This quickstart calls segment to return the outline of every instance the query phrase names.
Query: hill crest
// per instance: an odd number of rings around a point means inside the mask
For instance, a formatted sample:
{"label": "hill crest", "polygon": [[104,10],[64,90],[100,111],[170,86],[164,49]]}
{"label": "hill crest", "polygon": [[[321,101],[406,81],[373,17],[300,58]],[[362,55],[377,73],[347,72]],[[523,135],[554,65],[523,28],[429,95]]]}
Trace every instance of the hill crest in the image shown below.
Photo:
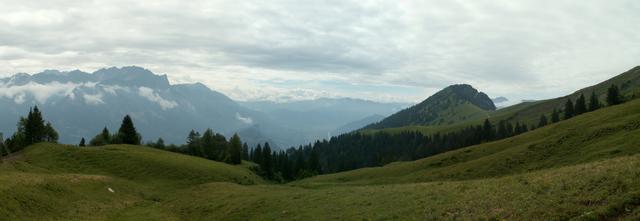
{"label": "hill crest", "polygon": [[420,103],[396,113],[377,123],[369,125],[364,129],[379,129],[415,125],[446,125],[461,120],[465,120],[486,115],[486,112],[496,110],[496,106],[486,93],[481,92],[467,84],[455,84],[447,87],[436,93]]}

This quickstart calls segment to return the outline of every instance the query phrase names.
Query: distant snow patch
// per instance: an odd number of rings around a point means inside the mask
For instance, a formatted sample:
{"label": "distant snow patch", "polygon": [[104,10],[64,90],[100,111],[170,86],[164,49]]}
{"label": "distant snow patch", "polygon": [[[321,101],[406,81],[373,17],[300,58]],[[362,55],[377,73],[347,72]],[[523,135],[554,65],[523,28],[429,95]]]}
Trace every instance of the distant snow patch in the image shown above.
{"label": "distant snow patch", "polygon": [[173,101],[167,100],[163,98],[159,95],[152,89],[147,87],[140,87],[138,93],[141,96],[148,99],[148,100],[156,103],[160,105],[163,110],[169,109],[173,108],[177,106],[177,103]]}
{"label": "distant snow patch", "polygon": [[246,124],[252,124],[253,122],[252,118],[248,117],[243,117],[240,113],[236,112],[236,118],[242,122]]}

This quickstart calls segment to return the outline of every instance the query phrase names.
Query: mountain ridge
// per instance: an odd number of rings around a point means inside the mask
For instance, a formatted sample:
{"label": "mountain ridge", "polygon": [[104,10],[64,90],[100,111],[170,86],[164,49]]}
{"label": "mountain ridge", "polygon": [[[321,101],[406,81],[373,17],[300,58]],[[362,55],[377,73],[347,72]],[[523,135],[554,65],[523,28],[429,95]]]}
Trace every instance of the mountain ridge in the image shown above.
{"label": "mountain ridge", "polygon": [[479,91],[467,84],[456,84],[445,88],[432,95],[420,103],[391,115],[378,123],[370,124],[362,129],[382,129],[402,126],[419,125],[438,125],[449,124],[455,121],[473,118],[483,115],[487,111],[491,111],[496,110],[496,106],[487,94]]}
{"label": "mountain ridge", "polygon": [[[134,66],[102,68],[92,72],[86,72],[78,70],[64,71],[49,69],[33,74],[20,73],[0,79],[0,106],[7,107],[0,109],[0,132],[7,134],[14,133],[16,121],[34,105],[39,106],[61,135],[60,142],[73,144],[79,142],[81,138],[90,139],[106,126],[113,132],[125,114],[131,115],[142,135],[144,141],[153,141],[162,136],[166,143],[182,144],[190,130],[204,131],[207,127],[228,137],[236,133],[247,135],[243,140],[251,146],[268,141],[275,148],[287,148],[325,138],[345,122],[351,122],[373,114],[388,114],[406,105],[399,103],[379,103],[360,99],[344,98],[339,99],[329,98],[280,104],[275,104],[265,110],[248,106],[243,102],[237,102],[220,92],[213,90],[201,83],[170,84],[166,74],[160,75],[142,67]],[[295,116],[299,123],[283,117]],[[285,109],[285,111],[269,112],[275,109]]]}

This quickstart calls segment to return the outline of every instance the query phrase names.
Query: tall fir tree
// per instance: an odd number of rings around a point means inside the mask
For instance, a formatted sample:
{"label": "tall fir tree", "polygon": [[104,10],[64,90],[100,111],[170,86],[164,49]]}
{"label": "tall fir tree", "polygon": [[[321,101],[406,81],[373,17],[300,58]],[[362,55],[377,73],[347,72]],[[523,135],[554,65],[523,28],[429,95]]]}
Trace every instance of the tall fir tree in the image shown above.
{"label": "tall fir tree", "polygon": [[192,129],[189,133],[187,137],[187,151],[188,151],[190,155],[196,156],[200,156],[200,134],[194,130]]}
{"label": "tall fir tree", "polygon": [[575,116],[580,115],[587,112],[586,100],[585,99],[584,94],[581,94],[579,98],[576,101],[574,110],[574,114]]}
{"label": "tall fir tree", "polygon": [[622,103],[622,100],[619,89],[617,85],[613,84],[608,89],[607,98],[607,102],[609,106],[617,105],[618,104]]}
{"label": "tall fir tree", "polygon": [[514,135],[518,135],[524,132],[523,130],[522,132],[522,128],[519,122],[516,122],[514,130]]}
{"label": "tall fir tree", "polygon": [[1,157],[6,155],[10,154],[8,148],[5,144],[4,137],[2,132],[0,132],[0,160],[1,162]]}
{"label": "tall fir tree", "polygon": [[263,151],[262,168],[268,178],[272,178],[273,176],[273,166],[272,151],[268,142],[266,142],[262,151]]}
{"label": "tall fir tree", "polygon": [[243,143],[242,152],[242,159],[246,161],[249,161],[250,159],[250,151],[247,143],[245,143],[247,142]]}
{"label": "tall fir tree", "polygon": [[111,137],[110,133],[107,127],[105,126],[102,131],[101,134],[102,138],[103,138],[105,143],[107,144],[110,143]]}
{"label": "tall fir tree", "polygon": [[257,144],[256,148],[254,149],[254,153],[252,154],[253,158],[252,161],[257,164],[260,165],[262,165],[263,159],[262,161],[263,157],[262,148],[261,144]]}
{"label": "tall fir tree", "polygon": [[498,139],[500,139],[505,138],[509,136],[507,130],[506,122],[503,120],[501,120],[498,125],[497,135],[496,135]]}
{"label": "tall fir tree", "polygon": [[57,143],[58,141],[59,136],[56,130],[55,130],[50,122],[47,122],[44,129],[45,133],[45,136],[44,141],[53,143]]}
{"label": "tall fir tree", "polygon": [[510,137],[513,136],[514,130],[514,128],[511,122],[507,122],[506,127],[506,132],[507,130],[506,137]]}
{"label": "tall fir tree", "polygon": [[556,123],[560,121],[559,111],[558,113],[557,109],[554,108],[552,113],[551,120],[552,123]]}
{"label": "tall fir tree", "polygon": [[589,106],[589,111],[594,111],[602,107],[599,100],[594,90],[591,95],[590,97]]}
{"label": "tall fir tree", "polygon": [[308,163],[309,165],[308,167],[310,171],[314,174],[318,174],[322,172],[321,171],[319,160],[319,157],[316,150],[314,149],[312,149],[310,154],[309,157]]}
{"label": "tall fir tree", "polygon": [[571,99],[568,99],[566,103],[565,104],[564,115],[564,119],[566,120],[572,118],[574,115],[574,107],[573,103]]}
{"label": "tall fir tree", "polygon": [[485,119],[482,129],[483,131],[483,140],[485,141],[489,141],[493,139],[494,137],[494,131],[493,127],[491,123],[488,119]]}
{"label": "tall fir tree", "polygon": [[154,143],[153,147],[159,149],[165,149],[166,147],[164,140],[160,137],[160,139],[159,137],[155,143]]}
{"label": "tall fir tree", "polygon": [[229,141],[229,154],[230,158],[229,163],[234,164],[241,164],[242,158],[242,143],[240,137],[236,134],[234,134]]}
{"label": "tall fir tree", "polygon": [[123,144],[140,145],[141,141],[141,137],[137,132],[135,127],[133,123],[133,121],[129,115],[126,115],[123,119],[120,127],[118,131],[118,142]]}
{"label": "tall fir tree", "polygon": [[548,120],[546,116],[543,114],[542,114],[539,121],[538,126],[538,128],[546,126],[548,124]]}
{"label": "tall fir tree", "polygon": [[218,151],[218,149],[215,134],[212,129],[209,128],[205,130],[200,139],[199,145],[196,149],[196,151],[198,155],[208,159],[219,161],[224,161],[226,156],[222,153]]}
{"label": "tall fir tree", "polygon": [[37,106],[36,106],[30,110],[28,115],[26,119],[25,132],[24,130],[25,142],[25,146],[27,146],[36,143],[45,141],[46,135],[46,130],[44,122],[42,115]]}
{"label": "tall fir tree", "polygon": [[78,146],[81,147],[85,147],[86,146],[85,142],[85,138],[83,137],[82,137],[80,142]]}

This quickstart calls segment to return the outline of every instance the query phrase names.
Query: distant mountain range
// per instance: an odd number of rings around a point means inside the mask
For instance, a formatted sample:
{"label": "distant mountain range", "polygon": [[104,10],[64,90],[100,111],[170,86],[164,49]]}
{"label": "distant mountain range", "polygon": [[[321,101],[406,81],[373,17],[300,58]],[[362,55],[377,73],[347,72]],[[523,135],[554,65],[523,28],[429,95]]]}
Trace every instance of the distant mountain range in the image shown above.
{"label": "distant mountain range", "polygon": [[166,75],[157,75],[144,68],[132,66],[119,68],[114,67],[102,69],[89,73],[77,70],[66,72],[48,70],[32,75],[21,73],[0,80],[0,131],[7,136],[15,130],[15,126],[20,116],[24,116],[32,105],[37,105],[42,109],[46,119],[51,121],[60,134],[62,143],[77,143],[83,137],[88,140],[106,126],[113,132],[117,130],[124,114],[130,114],[133,118],[136,126],[146,142],[161,137],[168,143],[184,144],[186,136],[191,129],[202,131],[207,127],[228,136],[237,131],[250,144],[268,141],[277,147],[286,147],[311,142],[316,139],[325,138],[346,123],[359,120],[375,114],[387,115],[409,105],[398,103],[380,103],[355,99],[324,99],[283,103],[265,102],[243,102],[239,104],[223,94],[212,90],[200,83],[171,85]]}
{"label": "distant mountain range", "polygon": [[496,110],[496,107],[491,99],[484,93],[477,90],[471,86],[466,84],[452,85],[436,93],[420,103],[392,115],[379,122],[368,125],[364,129],[380,129],[416,125],[447,125],[459,121],[482,117],[485,116],[485,112]]}

